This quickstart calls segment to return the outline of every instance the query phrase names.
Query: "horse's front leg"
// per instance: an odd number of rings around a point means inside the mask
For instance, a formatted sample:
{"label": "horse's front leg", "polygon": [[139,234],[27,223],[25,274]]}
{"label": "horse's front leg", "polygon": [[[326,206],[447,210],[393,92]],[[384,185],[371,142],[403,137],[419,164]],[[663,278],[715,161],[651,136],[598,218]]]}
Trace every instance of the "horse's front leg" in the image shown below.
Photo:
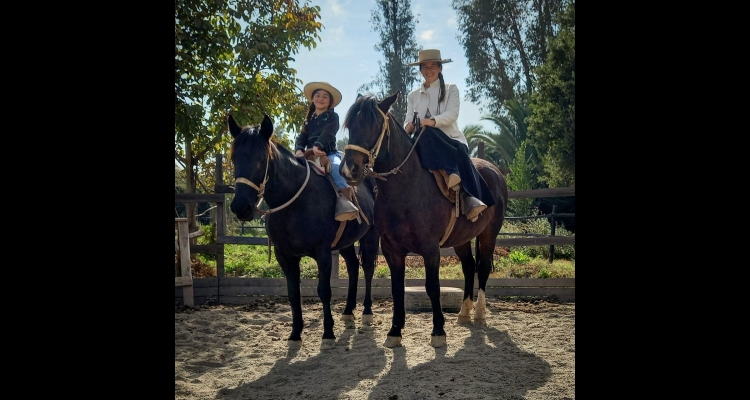
{"label": "horse's front leg", "polygon": [[365,294],[363,305],[362,322],[363,325],[370,326],[374,323],[374,318],[372,308],[372,302],[371,291],[372,281],[374,274],[378,252],[379,235],[373,226],[360,241],[360,251],[364,276],[366,285]]}
{"label": "horse's front leg", "polygon": [[353,313],[354,309],[356,309],[359,265],[359,260],[356,255],[354,245],[340,249],[339,253],[344,258],[348,275],[348,287],[346,305],[341,317],[341,320],[345,322],[345,328],[355,328],[355,317]]}
{"label": "horse's front leg", "polygon": [[331,299],[331,287],[330,283],[332,258],[330,248],[323,248],[316,257],[319,275],[318,281],[317,292],[322,304],[323,312],[323,326],[324,330],[320,350],[331,349],[335,347],[335,336],[333,330],[334,321],[332,316],[330,303]]}
{"label": "horse's front leg", "polygon": [[405,325],[405,265],[406,253],[397,253],[389,247],[384,239],[381,243],[383,254],[388,264],[391,275],[391,282],[393,302],[393,310],[392,325],[383,346],[390,348],[401,346],[402,336],[401,331]]}
{"label": "horse's front leg", "polygon": [[446,345],[446,333],[444,329],[445,320],[440,301],[440,285],[439,278],[440,256],[440,249],[436,245],[434,250],[422,255],[424,260],[426,281],[425,288],[427,294],[431,301],[433,316],[433,328],[431,335],[430,344],[434,347],[442,347]]}
{"label": "horse's front leg", "polygon": [[274,247],[274,252],[277,259],[286,278],[288,297],[292,313],[292,331],[287,341],[288,346],[292,348],[300,348],[302,344],[301,334],[303,330],[303,322],[300,289],[300,264],[301,257],[293,256],[288,256],[280,252]]}
{"label": "horse's front leg", "polygon": [[474,279],[476,267],[475,260],[471,253],[471,240],[461,245],[454,247],[454,251],[461,261],[462,269],[465,281],[464,286],[463,302],[457,320],[458,323],[467,323],[471,321],[471,312],[474,307],[473,298]]}

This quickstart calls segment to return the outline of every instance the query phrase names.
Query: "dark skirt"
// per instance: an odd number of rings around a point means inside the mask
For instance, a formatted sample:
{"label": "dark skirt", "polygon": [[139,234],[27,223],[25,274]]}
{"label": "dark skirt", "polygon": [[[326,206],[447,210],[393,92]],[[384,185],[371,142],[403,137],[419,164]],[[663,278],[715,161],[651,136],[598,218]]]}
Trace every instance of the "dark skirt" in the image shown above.
{"label": "dark skirt", "polygon": [[423,167],[432,170],[444,169],[447,175],[455,173],[461,177],[461,186],[466,193],[480,200],[489,207],[496,203],[488,186],[473,164],[466,145],[456,140],[451,138],[438,128],[426,127],[418,141],[415,150],[419,156]]}

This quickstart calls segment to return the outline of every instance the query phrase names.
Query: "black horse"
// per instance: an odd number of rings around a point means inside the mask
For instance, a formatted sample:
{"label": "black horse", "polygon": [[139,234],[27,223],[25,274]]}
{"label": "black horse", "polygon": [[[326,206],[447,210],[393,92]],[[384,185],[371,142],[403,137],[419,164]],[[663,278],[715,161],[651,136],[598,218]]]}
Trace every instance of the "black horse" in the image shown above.
{"label": "black horse", "polygon": [[[440,305],[440,284],[439,280],[440,248],[452,247],[461,261],[465,282],[462,308],[459,314],[459,322],[468,322],[473,305],[474,276],[477,272],[479,288],[473,321],[483,323],[486,313],[486,283],[492,268],[496,239],[504,221],[508,195],[507,185],[499,169],[487,161],[476,158],[471,159],[490,189],[496,203],[484,210],[474,223],[461,215],[456,218],[456,205],[449,198],[451,192],[441,190],[432,172],[423,167],[414,146],[419,145],[417,132],[413,140],[388,110],[397,98],[398,92],[381,101],[371,95],[360,96],[350,108],[343,124],[349,130],[349,139],[340,168],[341,175],[353,186],[365,181],[366,175],[380,177],[375,208],[378,219],[374,222],[381,237],[381,248],[390,269],[394,307],[392,325],[384,345],[392,348],[401,344],[401,332],[405,324],[404,283],[405,275],[405,259],[408,253],[420,254],[424,260],[426,280],[425,287],[431,302],[433,313],[433,329],[431,335],[431,346],[438,347],[445,345],[444,317]],[[476,237],[476,260],[472,255],[471,242]]]}
{"label": "black horse", "polygon": [[[373,224],[374,180],[368,181],[357,190],[358,205],[362,213],[359,220],[341,222],[334,220],[335,191],[328,178],[315,173],[303,157],[298,158],[286,148],[272,141],[273,125],[269,117],[265,116],[260,126],[239,126],[230,114],[227,121],[233,140],[231,147],[231,160],[234,166],[235,194],[230,206],[231,211],[242,221],[252,220],[260,200],[264,199],[270,209],[262,212],[266,214],[266,231],[274,247],[274,253],[286,277],[288,294],[293,316],[292,331],[288,339],[288,346],[300,347],[303,327],[300,288],[300,261],[303,256],[313,257],[318,267],[318,294],[322,303],[324,315],[321,349],[333,348],[335,343],[330,303],[332,293],[330,284],[333,250],[338,250],[345,260],[349,278],[349,286],[346,306],[341,318],[349,328],[353,326],[360,263],[353,244],[358,241],[366,284],[362,324],[372,324],[371,284],[374,272],[379,238]],[[345,224],[339,238],[338,231]]]}

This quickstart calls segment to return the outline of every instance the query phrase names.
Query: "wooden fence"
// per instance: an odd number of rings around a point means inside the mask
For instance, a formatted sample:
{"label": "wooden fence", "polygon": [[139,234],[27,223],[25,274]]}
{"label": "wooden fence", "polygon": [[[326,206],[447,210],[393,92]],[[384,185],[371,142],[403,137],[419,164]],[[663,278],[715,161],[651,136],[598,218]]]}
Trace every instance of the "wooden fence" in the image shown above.
{"label": "wooden fence", "polygon": [[[222,161],[220,154],[216,159],[217,171],[215,194],[175,194],[175,203],[187,203],[208,202],[215,203],[217,244],[189,245],[190,253],[216,254],[217,278],[192,278],[193,304],[246,304],[254,301],[256,296],[287,295],[285,278],[248,278],[226,277],[224,269],[224,244],[269,245],[268,238],[236,236],[226,235],[226,221],[225,198],[227,193],[233,193],[233,187],[223,184]],[[520,296],[538,297],[555,296],[564,301],[573,301],[575,297],[575,278],[551,279],[532,278],[528,279],[513,278],[509,279],[490,278],[488,281],[486,295],[491,296]],[[535,236],[530,237],[504,238],[496,238],[496,246],[502,247],[525,246],[550,246],[551,254],[554,245],[575,245],[575,236]],[[509,198],[534,198],[574,196],[576,187],[510,191]],[[339,262],[338,251],[334,251],[331,285],[333,298],[345,298],[348,290],[348,279],[340,279],[338,273]],[[379,278],[372,281],[372,296],[391,298],[390,278]],[[317,279],[301,279],[301,293],[303,297],[317,298]],[[189,293],[182,287],[175,287],[175,305],[190,304],[189,298],[186,302],[183,293]],[[440,286],[463,288],[463,280],[449,280],[441,279]],[[405,279],[406,286],[424,287],[425,279]],[[358,293],[360,300],[364,297],[364,279],[360,279]],[[440,249],[443,256],[455,256],[452,248]],[[555,215],[537,216],[543,218],[566,217],[575,214],[553,214]],[[475,285],[474,296],[477,295],[478,282],[475,275]],[[507,219],[527,219],[533,217],[507,217]]]}

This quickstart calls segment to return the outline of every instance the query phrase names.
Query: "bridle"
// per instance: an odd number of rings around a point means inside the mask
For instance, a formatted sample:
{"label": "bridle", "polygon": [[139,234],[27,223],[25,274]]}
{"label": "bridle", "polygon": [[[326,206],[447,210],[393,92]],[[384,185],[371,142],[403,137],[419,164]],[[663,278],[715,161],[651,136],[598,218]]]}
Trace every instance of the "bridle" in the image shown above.
{"label": "bridle", "polygon": [[389,117],[380,108],[375,106],[379,113],[383,116],[384,120],[380,135],[372,149],[368,150],[360,146],[352,144],[347,144],[344,149],[347,150],[351,149],[367,155],[368,161],[364,167],[365,173],[381,180],[388,180],[383,177],[400,172],[400,168],[404,165],[414,150],[419,139],[425,127],[423,127],[409,152],[401,164],[387,172],[379,173],[375,172],[373,168],[386,134],[388,134],[388,148],[390,148],[390,140]]}
{"label": "bridle", "polygon": [[253,188],[258,192],[258,200],[254,208],[261,214],[266,215],[280,210],[286,207],[299,197],[309,180],[310,174],[310,167],[308,162],[305,162],[307,168],[306,170],[307,174],[304,182],[297,192],[289,201],[278,207],[267,210],[263,210],[259,208],[264,196],[266,184],[269,178],[268,174],[270,162],[270,156],[271,152],[276,150],[274,142],[269,142],[269,151],[267,157],[266,168],[263,180],[259,186],[244,177],[235,178],[235,185],[238,183],[242,183],[248,185]]}

